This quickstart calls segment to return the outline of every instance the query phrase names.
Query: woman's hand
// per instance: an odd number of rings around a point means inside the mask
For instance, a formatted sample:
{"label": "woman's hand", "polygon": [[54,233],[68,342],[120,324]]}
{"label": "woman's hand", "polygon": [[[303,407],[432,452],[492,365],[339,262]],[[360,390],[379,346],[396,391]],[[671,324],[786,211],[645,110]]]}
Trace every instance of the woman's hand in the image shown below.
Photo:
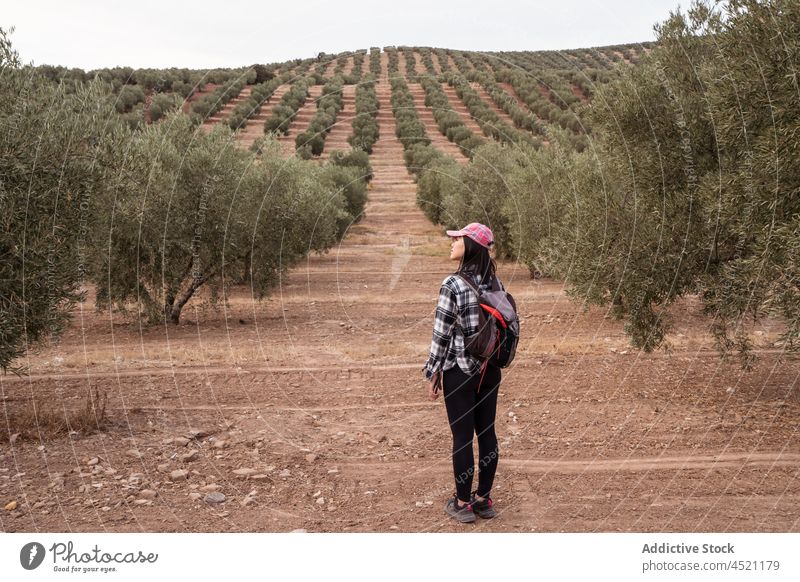
{"label": "woman's hand", "polygon": [[436,372],[432,377],[428,384],[428,388],[430,399],[433,400],[437,399],[439,395],[439,391],[435,389],[438,378],[440,372]]}

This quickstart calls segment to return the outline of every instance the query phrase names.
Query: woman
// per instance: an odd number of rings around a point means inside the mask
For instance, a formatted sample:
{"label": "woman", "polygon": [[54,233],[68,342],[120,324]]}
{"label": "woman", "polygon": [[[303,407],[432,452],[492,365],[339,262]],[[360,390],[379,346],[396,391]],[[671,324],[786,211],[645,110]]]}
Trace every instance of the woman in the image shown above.
{"label": "woman", "polygon": [[[476,514],[484,518],[495,517],[495,512],[490,495],[499,457],[498,446],[494,428],[498,390],[501,379],[501,369],[489,363],[483,370],[482,362],[464,352],[464,337],[473,335],[478,329],[480,307],[476,293],[462,278],[468,278],[483,291],[489,289],[495,276],[496,264],[489,254],[489,249],[494,243],[491,229],[479,223],[472,223],[457,231],[446,231],[453,238],[450,259],[460,261],[459,268],[442,282],[436,310],[430,356],[423,370],[431,399],[438,398],[439,379],[443,387],[447,414],[453,437],[453,466],[457,493],[445,504],[445,512],[460,522],[474,522]],[[471,491],[474,469],[473,436],[477,433],[480,460],[477,491]]]}

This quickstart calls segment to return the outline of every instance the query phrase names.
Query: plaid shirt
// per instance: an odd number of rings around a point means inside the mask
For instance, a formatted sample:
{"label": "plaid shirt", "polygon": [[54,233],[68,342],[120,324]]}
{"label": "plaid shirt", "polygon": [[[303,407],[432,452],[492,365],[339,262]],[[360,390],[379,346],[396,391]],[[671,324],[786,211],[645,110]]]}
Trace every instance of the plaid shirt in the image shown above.
{"label": "plaid shirt", "polygon": [[[460,276],[450,275],[442,282],[435,314],[433,333],[429,358],[423,368],[424,376],[429,381],[437,370],[448,370],[457,364],[464,373],[471,374],[480,370],[481,362],[464,352],[464,334],[470,336],[478,331],[480,306],[476,294]],[[473,274],[473,281],[482,291],[489,290],[489,285],[480,284],[480,277]]]}

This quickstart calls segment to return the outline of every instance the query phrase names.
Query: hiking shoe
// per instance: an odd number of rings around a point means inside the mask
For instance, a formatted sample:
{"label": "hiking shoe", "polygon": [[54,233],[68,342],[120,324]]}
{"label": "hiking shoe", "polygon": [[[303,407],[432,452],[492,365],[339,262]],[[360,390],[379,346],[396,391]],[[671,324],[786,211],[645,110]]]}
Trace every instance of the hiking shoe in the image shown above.
{"label": "hiking shoe", "polygon": [[480,501],[476,500],[476,492],[473,491],[470,504],[474,513],[485,519],[490,519],[496,516],[496,513],[494,508],[492,498],[488,497]]}
{"label": "hiking shoe", "polygon": [[456,507],[456,501],[457,497],[455,495],[446,502],[444,509],[446,513],[461,523],[471,523],[476,521],[475,513],[473,512],[471,504],[463,505],[460,509]]}

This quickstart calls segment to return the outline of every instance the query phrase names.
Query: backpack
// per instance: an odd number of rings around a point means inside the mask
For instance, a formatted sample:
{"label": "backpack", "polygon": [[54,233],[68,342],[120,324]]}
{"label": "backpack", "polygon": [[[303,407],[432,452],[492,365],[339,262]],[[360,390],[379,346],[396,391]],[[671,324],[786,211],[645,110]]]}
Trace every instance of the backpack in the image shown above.
{"label": "backpack", "polygon": [[484,368],[489,363],[501,368],[509,366],[514,358],[519,338],[520,326],[519,318],[516,312],[516,304],[513,296],[502,288],[499,283],[497,277],[494,277],[491,290],[483,292],[467,277],[461,277],[476,294],[480,306],[478,331],[474,334],[464,338],[466,353],[484,362]]}

